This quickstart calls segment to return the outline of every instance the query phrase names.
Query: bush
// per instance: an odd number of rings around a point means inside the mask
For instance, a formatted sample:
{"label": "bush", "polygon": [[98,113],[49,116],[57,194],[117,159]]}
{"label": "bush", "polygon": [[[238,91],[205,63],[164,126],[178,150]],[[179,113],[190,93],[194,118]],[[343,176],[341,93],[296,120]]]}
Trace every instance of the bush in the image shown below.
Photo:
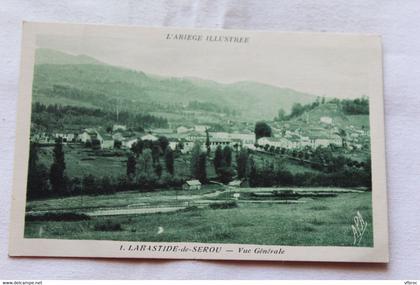
{"label": "bush", "polygon": [[211,209],[225,209],[234,208],[238,207],[238,205],[236,201],[228,201],[226,202],[220,202],[208,204]]}
{"label": "bush", "polygon": [[49,213],[37,214],[26,214],[25,219],[25,221],[75,221],[88,220],[91,218],[90,217],[84,214],[77,213],[71,212],[47,212]]}
{"label": "bush", "polygon": [[100,221],[97,221],[94,225],[94,230],[97,231],[122,231],[122,227],[120,223],[114,222],[110,220],[104,220]]}

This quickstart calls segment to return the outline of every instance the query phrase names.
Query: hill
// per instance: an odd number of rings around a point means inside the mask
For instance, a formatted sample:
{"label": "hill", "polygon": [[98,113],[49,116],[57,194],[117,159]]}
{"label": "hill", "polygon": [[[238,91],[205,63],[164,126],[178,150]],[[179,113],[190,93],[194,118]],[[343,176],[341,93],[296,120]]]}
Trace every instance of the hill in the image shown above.
{"label": "hill", "polygon": [[[173,112],[177,110],[173,105],[186,106],[190,102],[195,101],[214,104],[223,108],[229,108],[239,112],[242,120],[251,121],[264,119],[271,120],[277,113],[280,108],[289,111],[294,103],[306,104],[314,101],[316,96],[299,92],[291,89],[277,87],[250,81],[246,81],[229,84],[224,84],[209,80],[189,77],[181,78],[164,77],[105,64],[93,58],[83,55],[76,56],[48,49],[38,49],[36,55],[36,62],[33,87],[34,91],[34,101],[49,101],[59,103],[86,106],[87,103],[100,107],[104,107],[106,101],[110,106],[115,105],[115,100],[120,100],[124,105],[141,110],[155,111],[167,108]],[[79,93],[83,93],[83,96],[67,96],[65,92],[60,95],[52,91],[55,86],[64,86]]]}
{"label": "hill", "polygon": [[351,126],[351,125],[359,129],[364,128],[369,129],[369,115],[350,115],[345,113],[342,108],[340,102],[327,102],[329,103],[322,104],[312,109],[305,112],[299,116],[290,119],[290,122],[295,123],[303,123],[306,125],[310,125],[319,126],[319,121],[320,123],[322,117],[328,117],[332,119],[332,124],[340,128],[345,128]]}
{"label": "hill", "polygon": [[58,51],[50,49],[45,49],[41,48],[36,50],[35,59],[36,64],[103,64],[103,63],[91,57],[84,55],[71,55]]}

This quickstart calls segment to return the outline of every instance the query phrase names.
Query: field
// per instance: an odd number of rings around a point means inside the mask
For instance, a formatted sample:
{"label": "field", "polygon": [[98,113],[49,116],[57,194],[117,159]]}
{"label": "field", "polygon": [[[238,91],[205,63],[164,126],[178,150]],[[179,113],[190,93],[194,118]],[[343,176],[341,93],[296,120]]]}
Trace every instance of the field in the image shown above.
{"label": "field", "polygon": [[[115,178],[126,174],[127,152],[130,150],[119,150],[121,156],[104,156],[102,151],[96,151],[79,144],[69,144],[64,146],[66,168],[66,172],[69,177],[80,177],[90,174],[98,178],[105,176],[110,176]],[[190,177],[190,169],[189,165],[191,157],[189,154],[183,154],[175,158],[175,174],[181,177]],[[320,172],[310,167],[285,159],[281,162],[287,170],[294,174],[307,172],[316,173]],[[41,147],[39,153],[40,162],[49,168],[53,160],[53,146]],[[274,162],[279,161],[274,156],[262,153],[257,153],[253,155],[258,165],[262,165],[266,162]],[[212,178],[216,176],[212,160],[208,159],[206,171],[207,177]],[[164,168],[165,162],[162,156],[160,163]],[[233,152],[233,165],[236,165],[235,154]]]}
{"label": "field", "polygon": [[[98,178],[105,176],[110,176],[115,178],[126,174],[127,155],[123,150],[119,151],[122,156],[104,156],[102,151],[95,151],[78,144],[74,144],[70,145],[64,145],[66,168],[66,172],[69,177],[81,177],[90,174]],[[182,177],[191,175],[189,165],[191,156],[187,154],[175,159],[175,173]],[[48,167],[52,164],[53,158],[53,146],[49,147],[42,147],[39,152],[40,160],[41,163]],[[209,160],[207,163],[207,171],[208,177],[214,177],[215,173],[214,168]],[[165,166],[163,157],[161,157],[160,162],[163,167]]]}
{"label": "field", "polygon": [[[210,206],[215,202],[221,202],[225,199],[231,199],[233,192],[239,193],[243,189],[232,191],[224,191],[215,186],[195,192],[173,190],[147,193],[127,192],[106,196],[84,197],[74,197],[33,201],[28,203],[28,211],[42,213],[42,210],[70,211],[76,209],[79,214],[85,212],[91,219],[76,221],[26,221],[25,237],[31,238],[84,239],[141,241],[202,242],[278,245],[333,246],[353,246],[353,232],[351,227],[354,222],[353,217],[359,212],[367,223],[367,227],[359,246],[373,247],[371,204],[371,192],[348,193],[343,189],[332,189],[332,192],[340,193],[336,197],[322,198],[301,198],[298,203],[278,203],[278,201],[256,201],[239,199],[236,207],[224,209],[215,209]],[[153,209],[166,206],[173,207],[174,211],[137,214],[101,215],[99,210],[108,209]],[[296,191],[305,191],[305,189],[296,189]],[[322,192],[329,189],[317,189]]]}

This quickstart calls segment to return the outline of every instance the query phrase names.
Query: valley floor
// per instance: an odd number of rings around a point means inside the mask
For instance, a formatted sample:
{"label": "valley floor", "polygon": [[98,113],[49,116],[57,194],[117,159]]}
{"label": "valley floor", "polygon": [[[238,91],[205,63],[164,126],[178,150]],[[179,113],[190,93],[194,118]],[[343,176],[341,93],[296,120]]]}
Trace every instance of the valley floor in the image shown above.
{"label": "valley floor", "polygon": [[[101,196],[73,197],[33,201],[28,203],[27,214],[31,215],[49,212],[65,212],[83,213],[89,216],[88,220],[74,221],[54,221],[48,220],[26,221],[25,238],[36,238],[139,241],[230,243],[272,245],[333,246],[353,246],[354,242],[352,226],[357,212],[361,214],[367,226],[358,246],[371,247],[373,243],[371,193],[339,188],[293,188],[294,191],[326,192],[337,193],[336,197],[317,197],[286,201],[268,199],[260,200],[250,199],[246,192],[274,190],[269,188],[254,188],[222,190],[214,186],[194,192],[170,190],[166,191],[142,193],[134,191]],[[240,193],[241,197],[236,202],[237,207],[223,209],[210,207],[215,204],[233,202],[233,193]]]}

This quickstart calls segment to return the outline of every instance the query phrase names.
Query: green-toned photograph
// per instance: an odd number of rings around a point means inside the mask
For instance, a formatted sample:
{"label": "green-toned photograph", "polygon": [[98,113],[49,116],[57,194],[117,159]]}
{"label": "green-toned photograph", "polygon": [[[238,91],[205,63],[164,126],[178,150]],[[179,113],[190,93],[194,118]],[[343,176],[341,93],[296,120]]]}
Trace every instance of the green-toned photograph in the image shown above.
{"label": "green-toned photograph", "polygon": [[[369,52],[341,44],[339,48],[312,42],[254,42],[263,39],[244,36],[237,32],[229,36],[202,36],[195,30],[180,33],[157,30],[153,38],[107,36],[83,34],[79,37],[56,34],[37,34],[34,58],[24,237],[28,239],[97,240],[157,242],[182,242],[300,246],[373,247],[372,190],[370,109]],[[255,44],[276,46],[266,51],[256,48]]]}

